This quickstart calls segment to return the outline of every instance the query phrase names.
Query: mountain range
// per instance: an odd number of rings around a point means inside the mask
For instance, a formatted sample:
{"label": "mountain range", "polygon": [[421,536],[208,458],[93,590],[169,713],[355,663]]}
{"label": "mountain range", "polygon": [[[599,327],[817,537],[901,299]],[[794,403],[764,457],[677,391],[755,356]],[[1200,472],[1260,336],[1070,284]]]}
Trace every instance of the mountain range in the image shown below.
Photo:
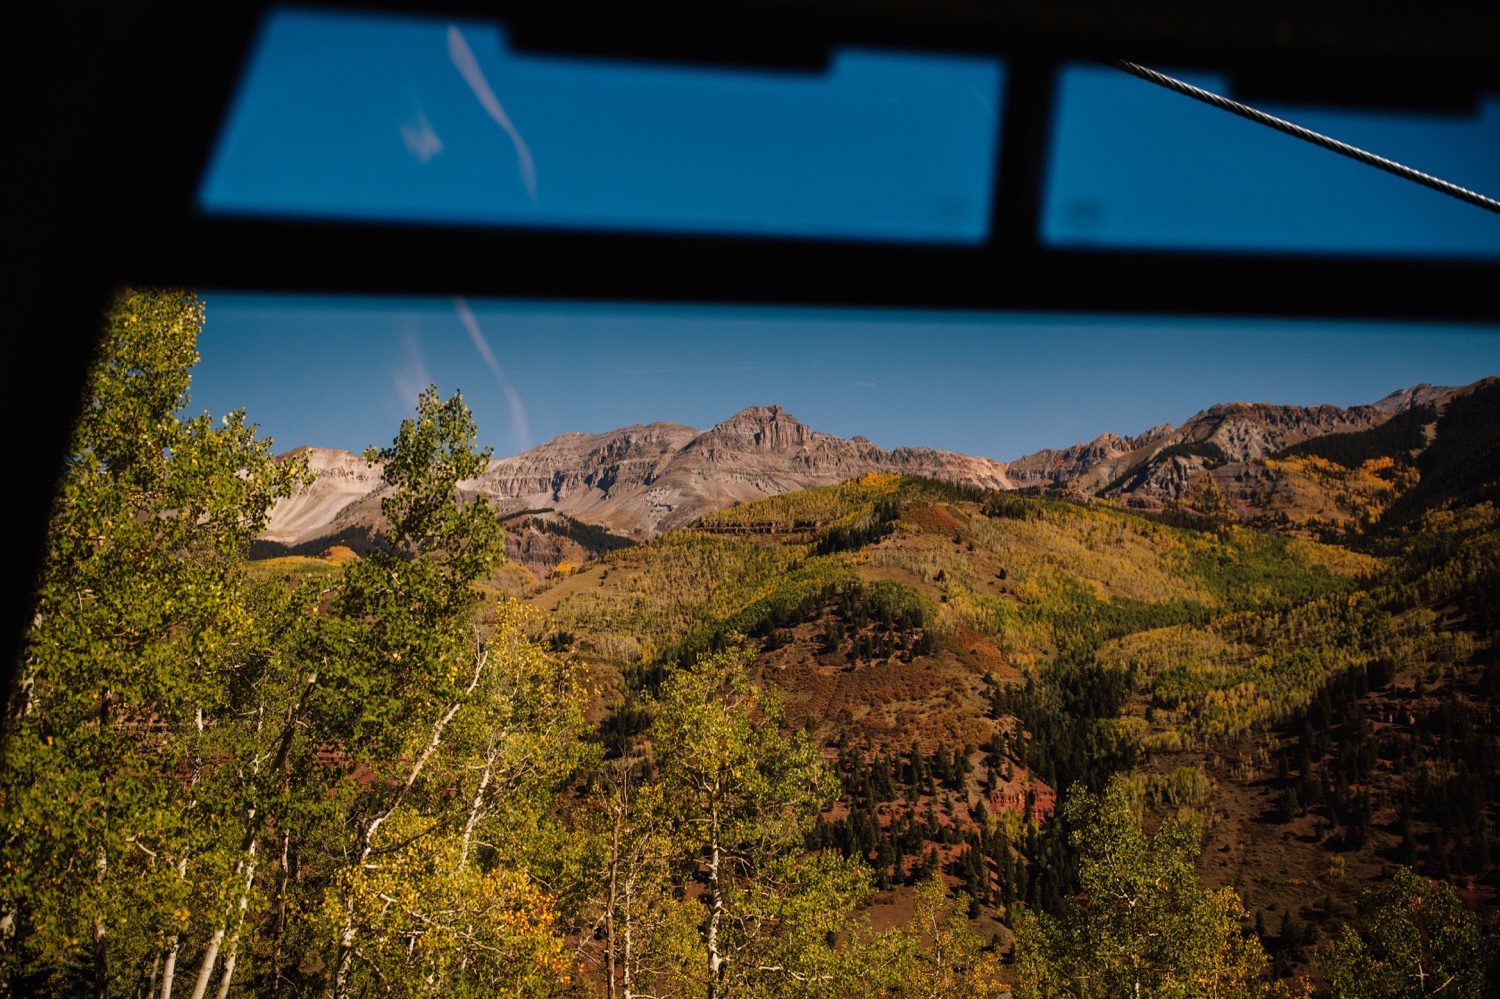
{"label": "mountain range", "polygon": [[[793,491],[838,483],[874,471],[926,477],[989,489],[1013,489],[1001,461],[926,448],[883,449],[862,437],[847,439],[813,430],[777,405],[750,407],[705,431],[669,422],[634,425],[603,433],[566,433],[523,453],[493,461],[481,475],[460,487],[466,495],[487,497],[503,519],[537,514],[595,525],[625,539],[640,541],[727,507]],[[350,452],[301,447],[286,456],[304,455],[318,479],[277,505],[262,536],[264,550],[306,551],[340,541],[356,548],[380,527],[381,473]]]}
{"label": "mountain range", "polygon": [[[1352,407],[1227,403],[1207,408],[1178,426],[1162,424],[1129,437],[1111,433],[1063,449],[1038,451],[1009,463],[929,448],[883,449],[861,436],[846,439],[814,430],[777,405],[748,407],[705,431],[669,422],[638,424],[602,433],[566,433],[516,456],[494,460],[481,475],[460,487],[466,495],[486,497],[507,523],[511,556],[542,573],[564,560],[597,555],[602,537],[619,544],[644,540],[719,510],[794,491],[842,482],[869,472],[889,472],[996,490],[1029,489],[1111,500],[1136,508],[1157,508],[1184,501],[1194,484],[1211,486],[1240,517],[1273,512],[1338,521],[1340,512],[1306,473],[1273,459],[1312,440],[1373,430],[1406,413],[1436,415],[1449,400],[1495,381],[1488,379],[1460,389],[1422,384],[1399,390],[1376,402]],[[380,469],[345,451],[303,446],[283,456],[304,455],[318,478],[275,507],[259,546],[258,554],[315,553],[339,542],[358,549],[370,544],[382,525]]]}

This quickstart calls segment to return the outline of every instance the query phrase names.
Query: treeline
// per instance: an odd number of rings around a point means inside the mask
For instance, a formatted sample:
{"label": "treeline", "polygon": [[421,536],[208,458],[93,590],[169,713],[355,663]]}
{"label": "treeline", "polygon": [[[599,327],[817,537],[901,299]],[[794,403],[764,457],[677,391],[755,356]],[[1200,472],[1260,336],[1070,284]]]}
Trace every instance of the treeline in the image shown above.
{"label": "treeline", "polygon": [[1312,438],[1286,448],[1273,457],[1316,456],[1350,469],[1358,468],[1368,461],[1389,457],[1407,461],[1427,444],[1426,428],[1438,420],[1437,408],[1431,404],[1413,407],[1397,414],[1378,426],[1364,431],[1330,434]]}
{"label": "treeline", "polygon": [[736,503],[726,509],[703,516],[697,523],[709,531],[725,530],[744,525],[753,525],[779,533],[794,533],[812,526],[819,527],[867,513],[873,505],[901,488],[902,477],[885,473],[869,473],[856,480],[834,485],[775,495],[746,504]]}
{"label": "treeline", "polygon": [[819,532],[813,543],[813,554],[825,555],[858,549],[874,543],[894,532],[894,523],[900,512],[900,505],[897,495],[883,495],[873,503],[869,509],[844,518]]}
{"label": "treeline", "polygon": [[934,644],[930,629],[935,615],[929,602],[908,586],[888,581],[865,583],[853,579],[844,565],[811,559],[795,568],[764,596],[735,613],[721,618],[709,617],[661,650],[653,659],[629,672],[634,687],[654,690],[671,669],[687,667],[704,653],[721,651],[748,638],[757,641],[765,651],[773,651],[791,641],[791,628],[823,619],[821,646],[824,652],[835,653],[846,649],[854,661],[884,659],[900,653],[908,663],[914,656],[932,651]]}
{"label": "treeline", "polygon": [[[570,516],[556,513],[546,508],[539,510],[518,512],[502,519],[502,524],[514,527],[526,526],[544,533],[572,540],[592,555],[600,555],[630,547],[635,543],[629,538],[615,534],[601,526],[580,521]],[[552,514],[542,517],[538,514]]]}
{"label": "treeline", "polygon": [[1421,478],[1416,485],[1396,500],[1374,529],[1375,533],[1409,528],[1420,521],[1426,512],[1442,506],[1471,506],[1500,499],[1500,380],[1490,380],[1480,384],[1473,392],[1448,400],[1437,422],[1436,435],[1416,459]]}
{"label": "treeline", "polygon": [[605,556],[598,564],[601,583],[628,578],[628,585],[605,585],[575,590],[558,603],[553,615],[558,627],[579,636],[588,655],[627,665],[657,658],[661,651],[694,629],[728,617],[783,588],[794,574],[797,585],[817,588],[838,578],[852,578],[852,573],[832,559],[820,559],[809,565],[804,546],[769,545],[747,537],[679,530]]}

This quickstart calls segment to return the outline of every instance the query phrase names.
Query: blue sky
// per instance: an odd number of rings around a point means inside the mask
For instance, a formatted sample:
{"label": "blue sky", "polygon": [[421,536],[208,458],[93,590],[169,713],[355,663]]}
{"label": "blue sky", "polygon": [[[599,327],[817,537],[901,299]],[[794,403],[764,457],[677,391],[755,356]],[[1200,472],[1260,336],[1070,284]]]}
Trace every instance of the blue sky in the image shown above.
{"label": "blue sky", "polygon": [[1133,433],[1229,400],[1357,405],[1416,382],[1460,384],[1500,372],[1500,326],[939,313],[255,295],[210,292],[189,410],[219,413],[242,406],[282,450],[302,443],[356,449],[387,442],[425,384],[463,391],[476,415],[482,441],[504,456],[569,430],[597,431],[660,419],[704,428],[749,405],[777,403],[817,429],[845,436],[863,434],[883,446],[926,445],[1006,459],[1091,438],[1103,432]]}

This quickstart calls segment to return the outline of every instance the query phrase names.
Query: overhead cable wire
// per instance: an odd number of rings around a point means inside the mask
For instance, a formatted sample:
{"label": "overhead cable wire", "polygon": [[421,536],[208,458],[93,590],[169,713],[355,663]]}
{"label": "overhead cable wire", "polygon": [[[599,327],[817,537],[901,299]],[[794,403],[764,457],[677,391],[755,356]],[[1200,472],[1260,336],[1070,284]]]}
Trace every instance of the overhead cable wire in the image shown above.
{"label": "overhead cable wire", "polygon": [[1146,81],[1376,168],[1494,213],[1500,214],[1500,200],[1495,199],[1251,107],[1157,71],[1126,60],[1115,60],[1114,66]]}

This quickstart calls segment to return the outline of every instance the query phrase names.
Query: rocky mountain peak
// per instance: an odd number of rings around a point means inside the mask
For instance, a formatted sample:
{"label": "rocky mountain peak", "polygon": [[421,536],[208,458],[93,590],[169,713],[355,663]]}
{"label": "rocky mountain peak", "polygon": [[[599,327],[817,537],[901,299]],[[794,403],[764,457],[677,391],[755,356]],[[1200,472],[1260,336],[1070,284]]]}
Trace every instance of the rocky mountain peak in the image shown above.
{"label": "rocky mountain peak", "polygon": [[802,448],[811,441],[816,434],[779,405],[766,406],[754,406],[745,408],[707,431],[692,446],[711,449],[727,446],[735,450],[766,451],[780,452]]}
{"label": "rocky mountain peak", "polygon": [[720,425],[744,422],[753,422],[762,423],[780,420],[792,424],[801,423],[795,417],[786,411],[778,403],[768,405],[757,405],[746,407],[726,420],[722,421]]}
{"label": "rocky mountain peak", "polygon": [[[1366,430],[1383,422],[1390,414],[1378,412],[1372,406],[1357,406],[1346,409],[1331,405],[1306,406],[1240,402],[1213,406],[1188,420],[1177,435],[1178,441],[1214,444],[1232,461],[1254,461],[1310,438],[1333,433],[1345,433]],[[1169,439],[1165,443],[1177,443]]]}
{"label": "rocky mountain peak", "polygon": [[1433,402],[1456,391],[1454,387],[1432,385],[1428,383],[1421,383],[1410,387],[1396,390],[1371,405],[1371,408],[1384,413],[1393,414]]}

